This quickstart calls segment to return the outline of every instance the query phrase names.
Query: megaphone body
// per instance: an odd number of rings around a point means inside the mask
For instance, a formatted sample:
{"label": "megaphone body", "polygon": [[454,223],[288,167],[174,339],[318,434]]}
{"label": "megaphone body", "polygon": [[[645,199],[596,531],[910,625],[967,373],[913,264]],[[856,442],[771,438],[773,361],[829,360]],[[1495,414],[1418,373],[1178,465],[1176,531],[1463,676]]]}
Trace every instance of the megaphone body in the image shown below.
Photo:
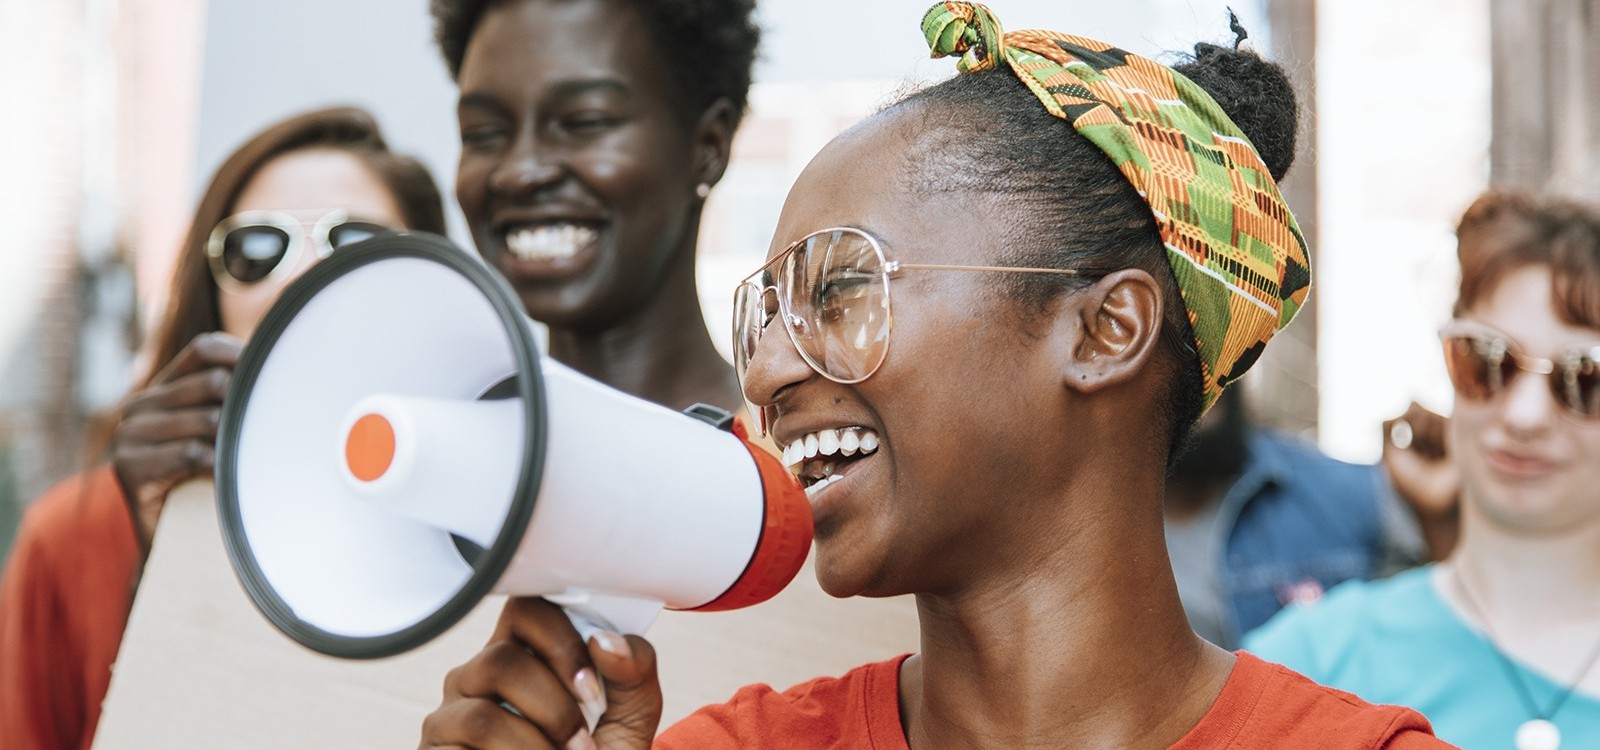
{"label": "megaphone body", "polygon": [[622,632],[642,633],[661,609],[726,609],[758,603],[781,590],[798,571],[812,538],[809,506],[795,481],[776,460],[724,428],[608,388],[538,354],[532,326],[509,289],[488,267],[438,237],[410,234],[374,239],[332,255],[290,286],[263,321],[240,359],[219,426],[217,474],[219,513],[230,558],[251,600],[278,629],[311,649],[337,656],[366,659],[405,651],[429,641],[465,615],[485,594],[542,595],[566,606],[576,621]]}

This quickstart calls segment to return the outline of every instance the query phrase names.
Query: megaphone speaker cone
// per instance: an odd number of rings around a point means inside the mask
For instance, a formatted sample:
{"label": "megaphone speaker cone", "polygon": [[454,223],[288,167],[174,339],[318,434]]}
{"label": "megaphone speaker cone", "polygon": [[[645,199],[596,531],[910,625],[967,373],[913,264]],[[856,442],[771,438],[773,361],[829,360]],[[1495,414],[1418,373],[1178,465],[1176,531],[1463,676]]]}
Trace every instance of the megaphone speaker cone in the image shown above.
{"label": "megaphone speaker cone", "polygon": [[489,593],[548,596],[584,618],[640,633],[660,609],[723,610],[759,604],[785,587],[802,566],[813,535],[809,504],[794,477],[771,455],[708,423],[614,390],[541,356],[516,294],[480,260],[431,235],[403,234],[371,239],[335,253],[292,284],[262,321],[236,367],[218,436],[217,499],[228,554],[251,600],[278,629],[309,648],[343,658],[376,658],[416,648],[448,629]]}

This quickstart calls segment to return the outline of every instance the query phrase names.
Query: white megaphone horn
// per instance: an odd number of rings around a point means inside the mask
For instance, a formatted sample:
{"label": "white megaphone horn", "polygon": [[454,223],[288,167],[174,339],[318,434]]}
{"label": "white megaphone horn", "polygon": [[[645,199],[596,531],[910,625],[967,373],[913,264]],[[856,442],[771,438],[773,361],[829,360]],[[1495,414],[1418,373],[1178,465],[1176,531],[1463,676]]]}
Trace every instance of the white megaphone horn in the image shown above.
{"label": "white megaphone horn", "polygon": [[539,355],[531,322],[504,281],[475,258],[432,234],[402,234],[376,238],[334,253],[290,286],[260,324],[235,369],[219,430],[216,475],[219,514],[228,555],[250,599],[276,628],[310,649],[342,658],[377,658],[416,648],[448,629],[489,593],[545,596],[563,605],[576,620],[620,632],[643,633],[661,608],[719,610],[758,604],[786,586],[802,565],[812,536],[810,508],[795,479],[772,457],[729,431],[727,413],[705,407],[699,419],[613,390]]}

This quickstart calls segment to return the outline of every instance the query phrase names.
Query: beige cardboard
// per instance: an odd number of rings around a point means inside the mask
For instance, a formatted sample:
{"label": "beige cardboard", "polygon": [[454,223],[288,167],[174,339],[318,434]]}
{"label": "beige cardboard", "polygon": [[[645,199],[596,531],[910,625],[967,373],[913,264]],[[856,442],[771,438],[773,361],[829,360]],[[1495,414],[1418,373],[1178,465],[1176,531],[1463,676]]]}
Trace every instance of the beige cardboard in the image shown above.
{"label": "beige cardboard", "polygon": [[[447,634],[419,650],[389,659],[367,662],[340,661],[307,650],[277,632],[252,606],[233,574],[223,547],[210,483],[198,482],[179,487],[168,500],[129,620],[94,746],[95,750],[211,748],[238,750],[295,747],[403,748],[417,745],[421,721],[439,702],[444,674],[477,653],[492,630],[504,599],[490,598]],[[761,681],[781,687],[917,649],[914,604],[907,598],[888,600],[834,600],[820,590],[808,565],[787,591],[764,605],[735,613],[665,613],[647,635],[659,652],[665,703],[664,726],[704,704],[723,701],[740,686]]]}

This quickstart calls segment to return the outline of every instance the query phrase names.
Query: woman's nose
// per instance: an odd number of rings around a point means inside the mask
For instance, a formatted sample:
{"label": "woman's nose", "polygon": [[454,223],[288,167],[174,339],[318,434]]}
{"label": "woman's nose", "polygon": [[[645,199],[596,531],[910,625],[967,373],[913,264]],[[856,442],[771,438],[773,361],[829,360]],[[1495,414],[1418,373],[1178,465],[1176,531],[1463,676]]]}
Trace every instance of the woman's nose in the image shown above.
{"label": "woman's nose", "polygon": [[776,405],[779,395],[787,388],[806,380],[816,374],[799,354],[788,331],[788,325],[783,315],[779,314],[772,317],[754,343],[742,385],[745,397],[754,405],[762,407]]}
{"label": "woman's nose", "polygon": [[533,192],[559,181],[564,171],[557,154],[551,148],[541,145],[534,133],[524,132],[517,139],[512,149],[506,153],[503,161],[496,165],[491,174],[490,185],[494,192],[504,195],[516,195]]}
{"label": "woman's nose", "polygon": [[1547,428],[1556,416],[1556,411],[1560,407],[1550,389],[1549,375],[1520,372],[1506,384],[1506,390],[1500,411],[1501,417],[1505,424],[1514,431],[1523,434],[1537,433]]}

